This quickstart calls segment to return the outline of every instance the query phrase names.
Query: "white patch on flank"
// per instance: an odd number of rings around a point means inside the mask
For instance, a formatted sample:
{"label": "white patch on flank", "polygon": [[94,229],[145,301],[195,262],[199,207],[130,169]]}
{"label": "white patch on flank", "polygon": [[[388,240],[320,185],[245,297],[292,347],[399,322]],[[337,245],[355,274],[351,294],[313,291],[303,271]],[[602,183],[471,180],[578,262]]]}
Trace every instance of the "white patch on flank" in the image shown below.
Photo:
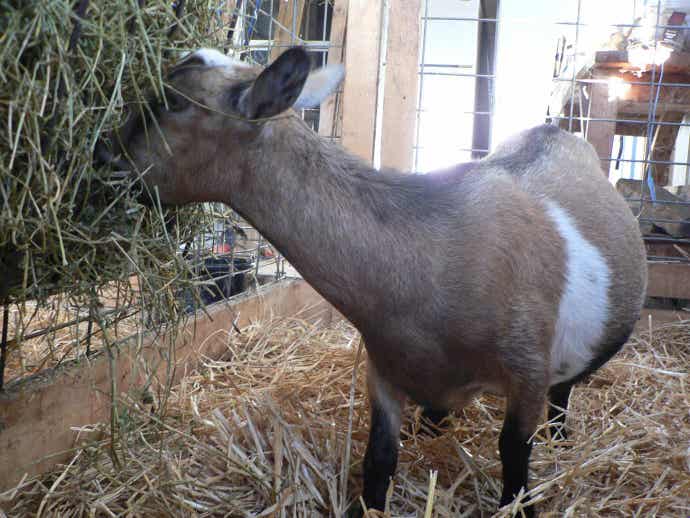
{"label": "white patch on flank", "polygon": [[566,266],[566,282],[559,306],[559,312],[552,349],[551,364],[552,384],[569,380],[583,371],[593,359],[604,334],[609,312],[608,292],[610,285],[610,271],[604,258],[598,249],[585,239],[576,226],[574,219],[562,208],[552,201],[546,200],[547,213],[553,221],[565,244]]}
{"label": "white patch on flank", "polygon": [[202,48],[184,56],[183,60],[192,56],[201,58],[206,66],[213,67],[236,67],[247,68],[252,66],[246,63],[225,54],[215,49],[207,48]]}

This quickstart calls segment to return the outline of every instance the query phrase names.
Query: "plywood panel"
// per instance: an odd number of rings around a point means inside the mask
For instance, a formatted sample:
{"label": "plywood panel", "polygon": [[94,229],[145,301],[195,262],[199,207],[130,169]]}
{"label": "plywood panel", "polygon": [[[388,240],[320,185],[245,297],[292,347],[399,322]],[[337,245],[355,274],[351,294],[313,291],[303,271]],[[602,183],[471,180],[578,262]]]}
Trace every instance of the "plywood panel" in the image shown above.
{"label": "plywood panel", "polygon": [[274,11],[274,18],[280,25],[274,24],[274,43],[276,46],[271,49],[269,64],[287,49],[287,45],[299,43],[299,36],[305,4],[305,0],[281,0],[277,14]]}
{"label": "plywood panel", "polygon": [[648,262],[648,284],[647,295],[651,297],[658,297],[680,299],[690,299],[690,264],[678,263]]}
{"label": "plywood panel", "polygon": [[[108,421],[110,416],[111,364],[105,353],[87,360],[51,370],[9,385],[0,394],[0,492],[13,487],[25,473],[29,476],[37,475],[72,457],[77,437],[76,428],[99,422]],[[226,338],[234,320],[239,327],[275,316],[298,316],[305,320],[329,321],[334,318],[340,318],[339,314],[303,280],[293,280],[262,288],[258,293],[239,297],[230,303],[222,302],[207,308],[207,314],[199,311],[196,320],[180,331],[175,343],[175,372],[173,381],[177,381],[189,370],[195,368],[201,356],[215,359],[227,351]],[[124,342],[115,350],[112,371],[115,375],[118,395],[141,383],[142,377],[135,354],[139,344],[135,338]],[[160,358],[159,346],[165,346],[165,337],[150,337],[143,337],[142,354],[153,364],[153,358]],[[157,371],[160,383],[166,382],[166,364],[161,364]]]}
{"label": "plywood panel", "polygon": [[608,119],[603,121],[590,121],[587,132],[587,140],[592,144],[601,160],[601,165],[603,170],[607,177],[610,169],[610,163],[616,126],[616,122],[612,120],[617,118],[617,99],[613,98],[609,100],[609,92],[608,83],[604,82],[605,76],[595,76],[595,79],[599,79],[603,81],[593,84],[591,92],[591,107],[590,112],[592,118],[603,119]]}
{"label": "plywood panel", "polygon": [[419,78],[418,74],[420,30],[420,16],[421,0],[401,0],[390,3],[387,40],[384,94],[382,120],[381,165],[407,171],[412,169],[414,139]]}
{"label": "plywood panel", "polygon": [[380,41],[383,0],[350,0],[348,8],[346,58],[346,75],[343,98],[343,118],[342,143],[347,149],[369,162],[373,162],[377,101],[378,79],[380,56]]}
{"label": "plywood panel", "polygon": [[[334,0],[330,34],[330,45],[327,60],[327,64],[337,64],[343,62],[348,8],[348,0]],[[329,97],[320,107],[319,122],[319,134],[328,137],[336,136],[342,114],[342,96],[338,94]]]}

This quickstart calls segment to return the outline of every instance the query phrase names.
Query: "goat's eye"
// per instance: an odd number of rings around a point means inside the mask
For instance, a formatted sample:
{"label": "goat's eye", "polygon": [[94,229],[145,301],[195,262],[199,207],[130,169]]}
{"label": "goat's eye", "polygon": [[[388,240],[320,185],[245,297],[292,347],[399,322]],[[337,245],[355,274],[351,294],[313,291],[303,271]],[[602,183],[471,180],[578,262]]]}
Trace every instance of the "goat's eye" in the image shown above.
{"label": "goat's eye", "polygon": [[173,112],[178,112],[182,111],[188,107],[190,103],[188,99],[181,95],[174,92],[168,91],[166,94],[166,99],[168,111]]}

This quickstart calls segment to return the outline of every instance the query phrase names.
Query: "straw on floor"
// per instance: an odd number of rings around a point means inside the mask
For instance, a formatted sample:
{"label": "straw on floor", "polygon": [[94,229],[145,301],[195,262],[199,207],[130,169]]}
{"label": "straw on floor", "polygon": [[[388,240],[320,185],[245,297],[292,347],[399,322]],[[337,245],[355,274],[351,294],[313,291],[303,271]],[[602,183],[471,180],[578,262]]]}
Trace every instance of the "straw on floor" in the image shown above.
{"label": "straw on floor", "polygon": [[[132,400],[119,422],[128,439],[118,444],[124,464],[115,468],[109,456],[107,428],[96,425],[79,431],[91,444],[77,451],[69,464],[36,480],[28,480],[2,496],[10,515],[69,516],[337,516],[361,491],[361,461],[366,446],[368,413],[364,385],[364,353],[358,356],[358,335],[343,321],[327,328],[295,320],[279,320],[227,335],[227,353],[222,360],[207,359],[203,367],[183,379],[170,398],[169,415],[162,419]],[[531,465],[532,491],[544,516],[687,516],[690,512],[690,395],[688,390],[690,351],[690,321],[671,325],[633,338],[622,353],[573,393],[568,442],[552,441],[545,427],[537,432]],[[497,441],[503,414],[501,398],[484,396],[453,417],[438,437],[422,432],[418,409],[410,405],[404,422],[400,463],[390,495],[390,516],[520,516],[519,506],[496,511],[501,485]]]}

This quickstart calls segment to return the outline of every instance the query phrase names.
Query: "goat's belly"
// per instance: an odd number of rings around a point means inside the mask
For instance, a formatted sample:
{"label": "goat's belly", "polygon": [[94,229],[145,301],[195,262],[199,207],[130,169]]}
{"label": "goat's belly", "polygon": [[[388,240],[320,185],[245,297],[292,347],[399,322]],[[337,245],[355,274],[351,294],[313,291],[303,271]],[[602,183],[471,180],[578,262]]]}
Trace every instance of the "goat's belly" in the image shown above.
{"label": "goat's belly", "polygon": [[568,381],[587,369],[596,356],[605,332],[605,328],[609,315],[609,292],[611,273],[606,261],[600,250],[588,241],[578,230],[575,220],[555,202],[547,201],[547,210],[564,242],[566,249],[566,282],[559,306],[559,310],[551,353],[550,367],[552,384]]}

